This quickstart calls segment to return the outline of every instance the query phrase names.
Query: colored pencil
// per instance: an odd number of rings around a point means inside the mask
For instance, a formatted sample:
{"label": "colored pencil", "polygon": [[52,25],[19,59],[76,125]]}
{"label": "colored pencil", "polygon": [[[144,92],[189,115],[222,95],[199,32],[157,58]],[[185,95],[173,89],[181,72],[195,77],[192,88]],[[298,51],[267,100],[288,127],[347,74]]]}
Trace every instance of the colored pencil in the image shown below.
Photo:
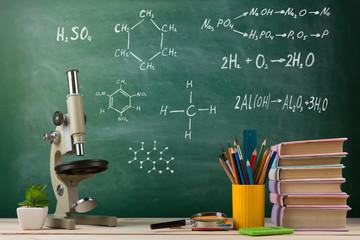
{"label": "colored pencil", "polygon": [[243,162],[244,161],[241,161],[240,157],[238,152],[236,152],[238,151],[234,152],[235,157],[239,171],[240,176],[243,184],[249,184],[248,178],[246,172],[245,166]]}
{"label": "colored pencil", "polygon": [[274,151],[269,163],[267,170],[266,175],[264,179],[263,184],[264,184],[268,176],[268,174],[270,170],[275,158],[276,158],[277,154],[277,153],[278,152]]}
{"label": "colored pencil", "polygon": [[255,164],[255,168],[253,172],[254,182],[257,175],[262,159],[265,149],[266,143],[266,139],[265,139],[262,144],[260,149],[259,154],[257,157]]}
{"label": "colored pencil", "polygon": [[233,167],[232,167],[228,157],[226,153],[224,148],[222,148],[222,155],[221,153],[222,158],[225,162],[228,167],[228,168],[230,171],[233,177],[234,177],[234,174]]}
{"label": "colored pencil", "polygon": [[264,165],[267,158],[269,154],[269,150],[267,149],[264,153],[262,158],[260,164],[259,168],[256,174],[256,177],[254,174],[255,182],[254,180],[255,184],[260,184],[258,183],[262,170]]}
{"label": "colored pencil", "polygon": [[248,175],[250,185],[254,185],[253,177],[252,175],[251,166],[249,160],[247,159],[246,163],[246,167]]}
{"label": "colored pencil", "polygon": [[230,180],[234,185],[235,181],[235,180],[230,171],[223,160],[222,159],[220,155],[219,158],[220,163],[224,169]]}
{"label": "colored pencil", "polygon": [[235,146],[238,153],[239,153],[240,159],[243,159],[242,153],[240,147],[239,142],[238,144],[238,140],[235,136],[234,145]]}
{"label": "colored pencil", "polygon": [[244,161],[240,146],[237,138],[235,137],[233,147],[228,141],[228,152],[223,147],[222,152],[218,157],[220,162],[228,177],[233,184],[240,184],[249,185],[260,184],[264,184],[268,176],[269,171],[273,163],[276,156],[276,152],[266,149],[266,138],[263,142],[258,153],[256,145],[251,156]]}
{"label": "colored pencil", "polygon": [[256,159],[257,153],[257,148],[255,148],[252,154],[251,159],[251,163],[250,161],[251,167],[252,173],[254,171],[254,167]]}
{"label": "colored pencil", "polygon": [[243,174],[245,181],[246,184],[249,184],[248,178],[248,174],[245,172],[247,172],[246,169],[243,157],[240,147],[239,142],[238,144],[238,140],[235,136],[234,145],[234,150],[238,153],[240,165],[242,174]]}
{"label": "colored pencil", "polygon": [[270,152],[267,157],[263,166],[262,170],[260,174],[259,180],[258,180],[257,184],[263,184],[266,174],[268,165],[269,165],[270,160],[272,156],[272,152]]}
{"label": "colored pencil", "polygon": [[229,150],[229,155],[231,163],[234,173],[235,180],[236,184],[241,184],[240,181],[240,176],[238,172],[238,170],[235,164],[235,159],[233,158],[232,149],[230,145],[230,143],[228,143],[229,145],[228,152]]}

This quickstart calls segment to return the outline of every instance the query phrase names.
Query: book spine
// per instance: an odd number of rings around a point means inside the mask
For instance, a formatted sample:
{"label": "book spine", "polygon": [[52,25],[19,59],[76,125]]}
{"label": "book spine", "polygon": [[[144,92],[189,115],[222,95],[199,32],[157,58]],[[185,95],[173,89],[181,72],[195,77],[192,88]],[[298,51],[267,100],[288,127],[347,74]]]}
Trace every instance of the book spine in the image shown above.
{"label": "book spine", "polygon": [[276,155],[274,160],[271,166],[271,168],[279,168],[279,161],[281,160],[278,154],[279,154],[277,151],[277,155]]}
{"label": "book spine", "polygon": [[276,181],[270,180],[269,181],[269,191],[277,194],[280,194],[280,183]]}
{"label": "book spine", "polygon": [[284,195],[281,195],[274,193],[271,192],[270,195],[270,202],[277,205],[282,206],[284,206],[284,201],[283,203]]}
{"label": "book spine", "polygon": [[282,226],[282,217],[284,209],[284,208],[278,205],[274,204],[272,210],[271,215],[271,219],[273,223],[277,226]]}
{"label": "book spine", "polygon": [[269,176],[269,180],[278,181],[279,181],[279,173],[280,169],[278,168],[271,168],[268,175]]}

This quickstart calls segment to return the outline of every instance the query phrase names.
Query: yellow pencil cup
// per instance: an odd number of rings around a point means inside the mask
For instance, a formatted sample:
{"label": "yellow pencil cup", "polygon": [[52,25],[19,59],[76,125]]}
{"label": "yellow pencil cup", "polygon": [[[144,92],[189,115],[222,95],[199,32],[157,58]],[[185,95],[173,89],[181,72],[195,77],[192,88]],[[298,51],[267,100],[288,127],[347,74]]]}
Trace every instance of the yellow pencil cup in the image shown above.
{"label": "yellow pencil cup", "polygon": [[265,185],[238,185],[232,184],[232,197],[233,219],[233,226],[236,230],[240,228],[255,227],[264,227],[265,202]]}

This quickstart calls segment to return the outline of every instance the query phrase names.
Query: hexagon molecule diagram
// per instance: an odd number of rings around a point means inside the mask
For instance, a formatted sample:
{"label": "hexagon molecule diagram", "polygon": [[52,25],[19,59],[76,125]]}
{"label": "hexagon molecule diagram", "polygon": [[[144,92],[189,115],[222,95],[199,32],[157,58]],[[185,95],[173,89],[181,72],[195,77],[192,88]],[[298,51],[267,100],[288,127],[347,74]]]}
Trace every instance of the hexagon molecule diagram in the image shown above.
{"label": "hexagon molecule diagram", "polygon": [[[131,146],[128,151],[132,151],[134,155],[134,158],[127,163],[131,164],[137,161],[139,162],[139,168],[141,169],[145,168],[146,164],[150,169],[146,171],[149,173],[156,171],[161,174],[165,171],[169,171],[170,173],[174,173],[174,169],[170,169],[170,162],[174,161],[174,156],[169,159],[164,159],[163,156],[164,152],[168,150],[168,147],[166,147],[162,150],[159,150],[156,145],[158,141],[154,141],[154,143],[153,147],[150,151],[146,151],[144,147],[144,142],[141,142],[141,147],[135,151]],[[158,153],[160,157],[152,157],[153,153]]]}
{"label": "hexagon molecule diagram", "polygon": [[[175,48],[166,45],[164,34],[176,33],[177,29],[174,23],[170,23],[160,24],[156,22],[155,15],[151,9],[146,10],[141,10],[139,13],[139,18],[136,24],[119,23],[115,25],[114,31],[118,34],[127,33],[127,38],[126,47],[118,48],[115,50],[114,55],[116,58],[129,57],[135,58],[139,63],[139,69],[143,71],[150,70],[155,70],[155,65],[153,64],[153,60],[158,57],[168,57],[175,58],[178,56]],[[147,55],[139,50],[140,45],[144,45],[146,40],[148,40],[154,44],[149,44],[156,49],[146,48],[150,51]]]}
{"label": "hexagon molecule diagram", "polygon": [[[137,111],[141,111],[141,106],[139,105],[135,105],[133,101],[134,98],[141,97],[145,97],[147,96],[145,92],[138,92],[134,94],[130,94],[123,89],[123,85],[127,85],[125,80],[117,80],[116,83],[119,84],[119,89],[110,94],[108,94],[105,92],[98,92],[97,91],[96,96],[108,96],[108,110],[110,109],[118,113],[119,113],[119,118],[118,116],[117,121],[128,122],[127,116],[123,116],[126,111],[130,109],[134,109]],[[105,108],[100,108],[100,114],[101,114],[105,112]]]}

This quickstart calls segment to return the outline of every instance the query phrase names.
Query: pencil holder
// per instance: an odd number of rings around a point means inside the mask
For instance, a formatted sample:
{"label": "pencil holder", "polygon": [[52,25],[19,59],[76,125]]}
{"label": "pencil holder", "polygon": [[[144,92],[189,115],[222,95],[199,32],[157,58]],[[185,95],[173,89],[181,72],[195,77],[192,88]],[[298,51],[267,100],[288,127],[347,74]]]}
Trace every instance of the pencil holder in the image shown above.
{"label": "pencil holder", "polygon": [[265,185],[232,185],[232,196],[233,218],[233,226],[236,230],[240,228],[255,227],[264,227],[265,197]]}

